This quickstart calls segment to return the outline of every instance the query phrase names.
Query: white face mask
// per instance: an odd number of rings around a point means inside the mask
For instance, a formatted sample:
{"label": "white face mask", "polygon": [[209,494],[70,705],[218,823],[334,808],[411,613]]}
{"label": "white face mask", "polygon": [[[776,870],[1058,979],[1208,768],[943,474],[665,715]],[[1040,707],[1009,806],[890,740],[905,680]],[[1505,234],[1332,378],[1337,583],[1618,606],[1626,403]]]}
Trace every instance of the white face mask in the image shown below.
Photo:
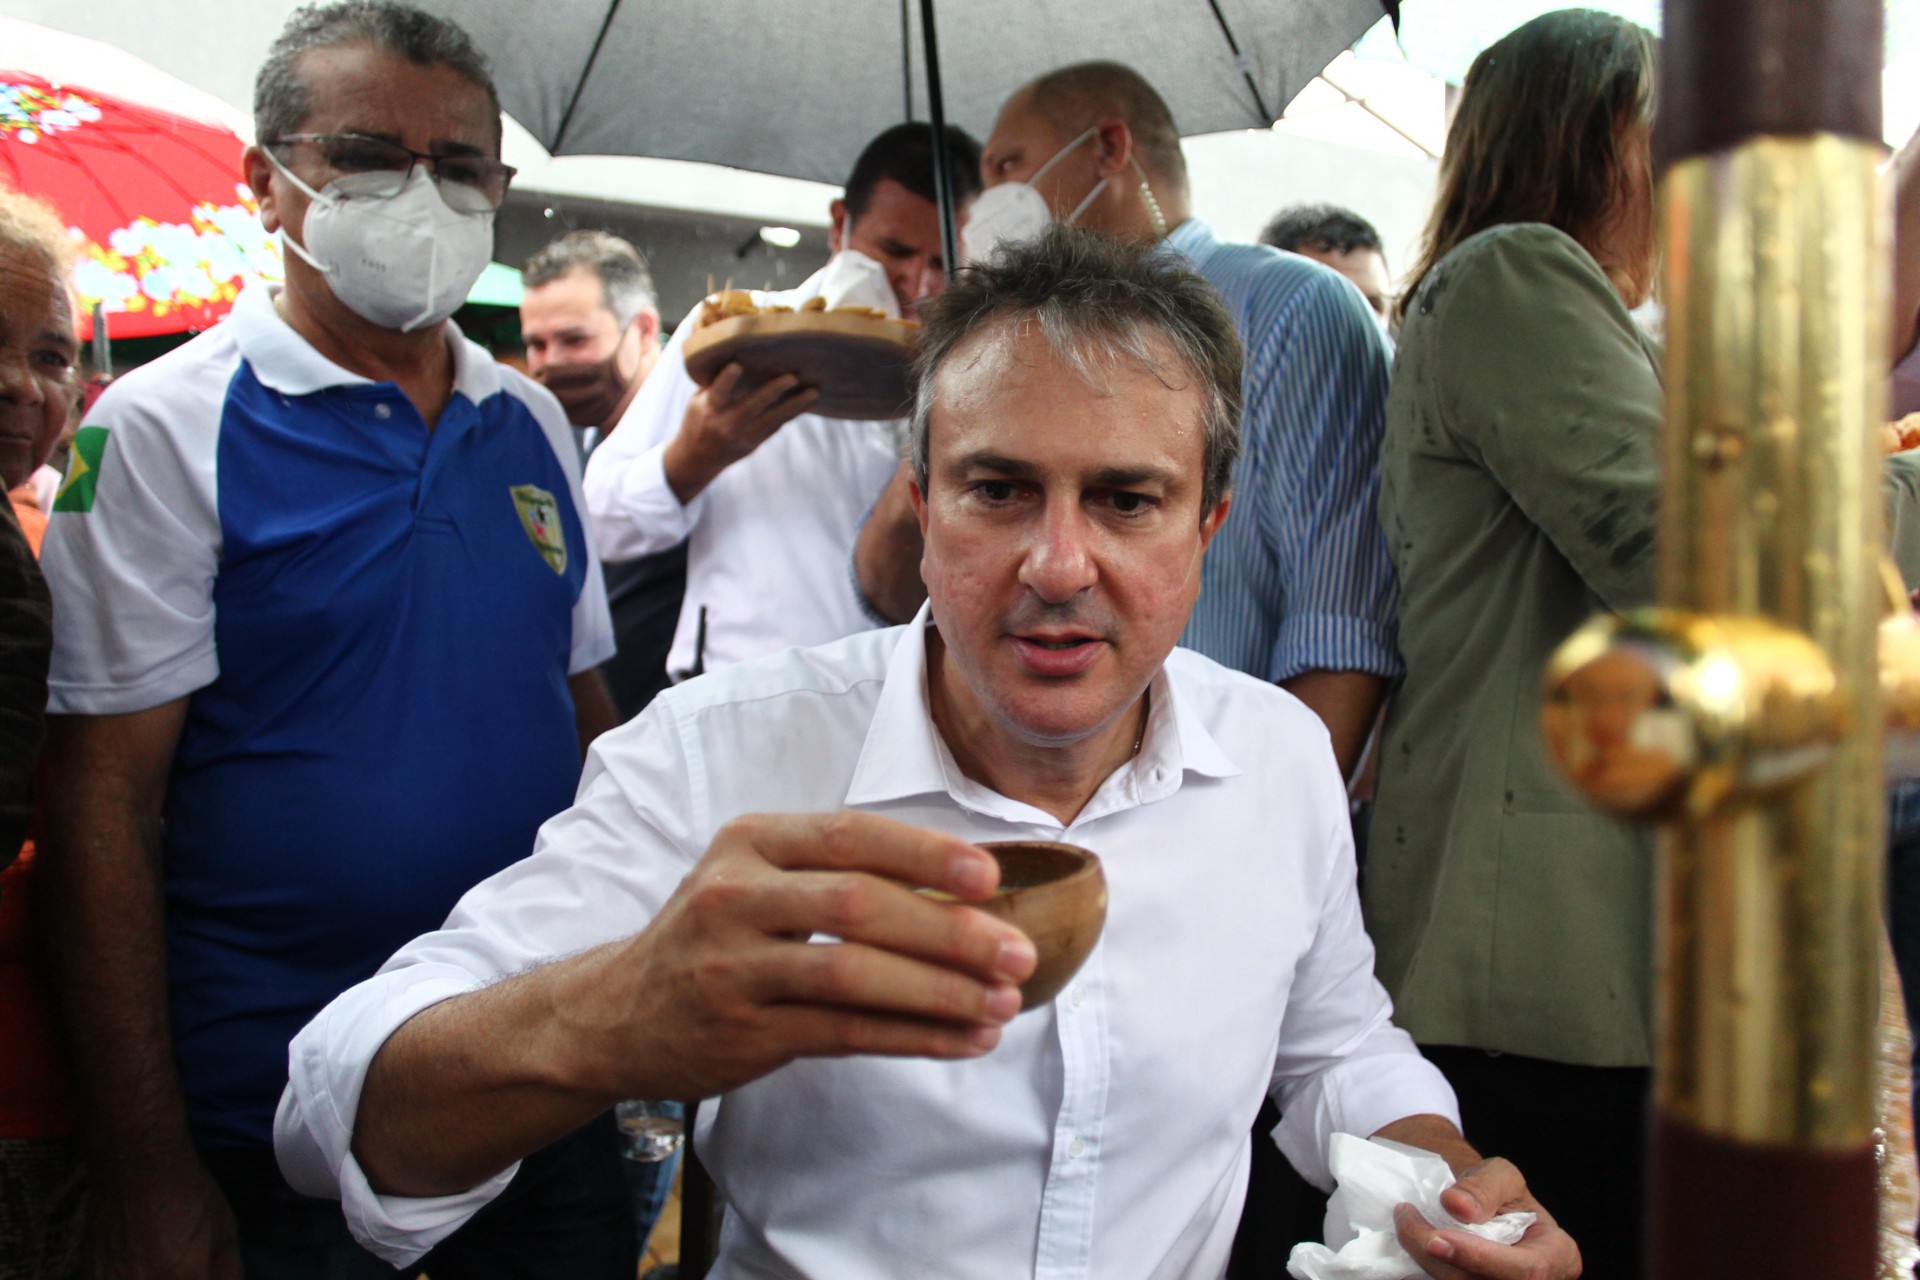
{"label": "white face mask", "polygon": [[368,196],[358,189],[367,181],[389,181],[388,175],[344,175],[317,192],[268,153],[276,168],[311,199],[303,225],[304,246],[283,233],[284,244],[326,277],[330,289],[344,305],[374,325],[409,332],[441,323],[460,306],[490,259],[494,213],[464,213],[448,206],[424,166],[416,166],[399,192],[389,197]]}
{"label": "white face mask", "polygon": [[[969,264],[981,262],[1003,247],[1037,239],[1053,222],[1053,214],[1046,200],[1033,186],[1061,160],[1097,132],[1097,128],[1090,128],[1064,146],[1036,170],[1028,181],[1011,181],[989,188],[974,200],[961,234],[964,261]],[[1064,220],[1071,226],[1110,181],[1104,177]]]}

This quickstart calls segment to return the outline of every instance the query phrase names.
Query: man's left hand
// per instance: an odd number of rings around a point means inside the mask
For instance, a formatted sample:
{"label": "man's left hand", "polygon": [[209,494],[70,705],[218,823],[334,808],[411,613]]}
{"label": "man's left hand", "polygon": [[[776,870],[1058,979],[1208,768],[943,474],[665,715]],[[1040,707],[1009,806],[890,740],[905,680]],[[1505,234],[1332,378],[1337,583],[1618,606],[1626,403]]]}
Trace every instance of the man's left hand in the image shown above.
{"label": "man's left hand", "polygon": [[1462,1231],[1433,1227],[1412,1205],[1402,1204],[1394,1212],[1399,1242],[1426,1274],[1441,1280],[1574,1280],[1583,1273],[1578,1246],[1528,1191],[1520,1171],[1507,1159],[1489,1159],[1464,1171],[1455,1184],[1441,1195],[1443,1207],[1460,1222],[1478,1224],[1505,1212],[1532,1211],[1539,1218],[1516,1245],[1500,1245]]}

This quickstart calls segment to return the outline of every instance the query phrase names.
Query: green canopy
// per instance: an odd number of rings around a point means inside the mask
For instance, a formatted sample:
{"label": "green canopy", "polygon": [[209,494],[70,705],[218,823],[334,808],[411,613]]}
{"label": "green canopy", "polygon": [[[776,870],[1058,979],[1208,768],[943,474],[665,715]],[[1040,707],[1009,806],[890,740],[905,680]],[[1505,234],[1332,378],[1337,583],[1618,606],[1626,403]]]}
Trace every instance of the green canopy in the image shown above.
{"label": "green canopy", "polygon": [[466,301],[470,305],[474,304],[518,308],[525,294],[521,270],[491,261],[470,291]]}

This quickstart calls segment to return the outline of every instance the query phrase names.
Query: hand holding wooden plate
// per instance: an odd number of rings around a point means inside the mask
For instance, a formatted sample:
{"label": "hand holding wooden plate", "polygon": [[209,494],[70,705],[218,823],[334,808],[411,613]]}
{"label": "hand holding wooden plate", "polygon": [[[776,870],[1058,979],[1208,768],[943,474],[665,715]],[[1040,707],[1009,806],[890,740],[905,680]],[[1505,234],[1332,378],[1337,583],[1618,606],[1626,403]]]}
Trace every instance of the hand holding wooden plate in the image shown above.
{"label": "hand holding wooden plate", "polygon": [[875,421],[907,416],[912,396],[908,373],[916,326],[861,308],[834,311],[817,304],[801,310],[739,309],[743,304],[728,301],[743,290],[710,298],[683,350],[688,373],[701,386],[709,385],[728,364],[738,363],[744,367],[740,385],[744,392],[782,374],[792,374],[820,393],[810,412],[832,418]]}

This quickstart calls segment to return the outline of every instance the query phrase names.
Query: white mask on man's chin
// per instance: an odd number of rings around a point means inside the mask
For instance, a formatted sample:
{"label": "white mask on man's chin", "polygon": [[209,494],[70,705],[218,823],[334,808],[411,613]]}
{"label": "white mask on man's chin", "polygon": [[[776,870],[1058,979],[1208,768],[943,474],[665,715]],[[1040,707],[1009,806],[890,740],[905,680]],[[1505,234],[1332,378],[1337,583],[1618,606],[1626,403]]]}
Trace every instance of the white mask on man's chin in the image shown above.
{"label": "white mask on man's chin", "polygon": [[[1055,220],[1048,203],[1033,185],[1072,151],[1099,132],[1096,126],[1075,137],[1038,168],[1028,181],[1010,181],[989,188],[974,200],[967,222],[961,233],[963,261],[968,264],[983,262],[1002,248],[1039,238]],[[1073,225],[1111,181],[1103,177],[1063,220],[1066,225]]]}

